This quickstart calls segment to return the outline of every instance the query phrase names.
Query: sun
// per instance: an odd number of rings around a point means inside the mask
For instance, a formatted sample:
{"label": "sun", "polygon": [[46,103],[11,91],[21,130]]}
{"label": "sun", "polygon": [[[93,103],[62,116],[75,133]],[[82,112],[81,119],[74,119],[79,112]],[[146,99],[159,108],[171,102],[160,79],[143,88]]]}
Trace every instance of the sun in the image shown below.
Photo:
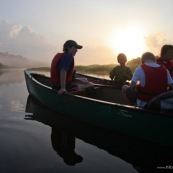
{"label": "sun", "polygon": [[118,55],[119,53],[123,53],[127,55],[128,60],[136,58],[141,56],[144,51],[145,51],[146,47],[144,36],[142,30],[135,28],[126,28],[124,29],[119,31],[113,34],[110,40],[110,45],[113,49],[114,53]]}

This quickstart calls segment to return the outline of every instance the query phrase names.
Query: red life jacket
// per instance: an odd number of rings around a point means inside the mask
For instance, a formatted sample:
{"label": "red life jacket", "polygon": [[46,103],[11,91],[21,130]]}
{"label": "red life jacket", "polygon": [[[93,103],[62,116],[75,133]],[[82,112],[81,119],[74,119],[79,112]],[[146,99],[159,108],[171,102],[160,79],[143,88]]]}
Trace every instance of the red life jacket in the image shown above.
{"label": "red life jacket", "polygon": [[[51,65],[51,69],[50,78],[52,83],[55,84],[60,84],[60,76],[57,66],[58,68],[58,64],[65,54],[66,53],[57,53],[53,59]],[[66,82],[68,83],[72,82],[72,79],[74,71],[74,59],[72,63],[71,62],[71,67],[69,71],[67,71],[67,75]]]}
{"label": "red life jacket", "polygon": [[157,59],[157,63],[166,67],[170,73],[170,74],[173,79],[173,62],[170,61],[164,62],[161,57]]}
{"label": "red life jacket", "polygon": [[143,101],[147,102],[153,98],[154,97],[162,93],[167,91],[167,85],[168,81],[167,76],[167,72],[165,67],[161,65],[161,66],[157,68],[148,66],[144,64],[141,65],[141,66],[144,72],[145,76],[145,86],[143,87],[140,85],[137,86],[137,87],[139,91],[137,95],[137,98]]}

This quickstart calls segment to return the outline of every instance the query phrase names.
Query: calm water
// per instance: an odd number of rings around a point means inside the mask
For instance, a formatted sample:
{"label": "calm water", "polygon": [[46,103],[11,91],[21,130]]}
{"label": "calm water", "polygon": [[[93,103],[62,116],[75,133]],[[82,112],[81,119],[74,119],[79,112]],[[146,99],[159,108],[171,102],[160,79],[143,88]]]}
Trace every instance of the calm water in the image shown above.
{"label": "calm water", "polygon": [[139,141],[131,140],[124,136],[116,134],[112,134],[83,123],[68,118],[50,110],[49,110],[35,102],[28,94],[23,74],[23,70],[0,71],[0,136],[1,140],[0,145],[0,173],[55,173],[82,173],[125,173],[148,172],[149,169],[159,170],[158,167],[169,166],[173,166],[172,155],[165,151],[161,152],[161,150]]}

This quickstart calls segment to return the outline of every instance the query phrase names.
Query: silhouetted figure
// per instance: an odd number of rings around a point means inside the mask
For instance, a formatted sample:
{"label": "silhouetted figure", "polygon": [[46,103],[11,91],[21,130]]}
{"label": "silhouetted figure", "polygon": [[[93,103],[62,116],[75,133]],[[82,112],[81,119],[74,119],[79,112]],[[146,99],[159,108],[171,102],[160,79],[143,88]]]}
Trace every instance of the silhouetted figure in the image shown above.
{"label": "silhouetted figure", "polygon": [[80,155],[76,154],[74,150],[75,150],[75,137],[66,133],[67,132],[62,131],[57,128],[52,127],[51,138],[52,145],[53,149],[57,152],[58,155],[64,159],[64,161],[67,165],[74,166],[74,165],[83,161],[83,159]]}
{"label": "silhouetted figure", "polygon": [[132,76],[132,72],[130,68],[126,66],[127,58],[125,54],[124,53],[120,53],[119,55],[118,53],[117,60],[119,64],[110,71],[109,76],[114,83],[116,87],[120,88],[125,84],[127,80],[131,80]]}

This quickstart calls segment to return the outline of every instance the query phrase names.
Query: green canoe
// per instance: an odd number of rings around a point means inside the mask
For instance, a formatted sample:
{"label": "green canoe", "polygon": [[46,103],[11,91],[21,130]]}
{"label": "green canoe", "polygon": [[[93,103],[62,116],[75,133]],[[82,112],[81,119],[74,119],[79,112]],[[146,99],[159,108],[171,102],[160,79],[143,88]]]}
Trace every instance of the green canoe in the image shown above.
{"label": "green canoe", "polygon": [[163,145],[173,147],[173,118],[170,112],[168,113],[162,111],[158,112],[151,111],[129,105],[128,100],[125,100],[120,89],[110,85],[104,85],[96,84],[94,90],[77,91],[66,94],[62,96],[58,95],[57,91],[52,89],[50,79],[49,77],[35,73],[32,73],[28,71],[24,71],[26,82],[27,88],[30,95],[37,99],[40,103],[49,108],[70,117],[74,118],[101,128],[109,130],[113,132],[118,132],[135,137]]}

